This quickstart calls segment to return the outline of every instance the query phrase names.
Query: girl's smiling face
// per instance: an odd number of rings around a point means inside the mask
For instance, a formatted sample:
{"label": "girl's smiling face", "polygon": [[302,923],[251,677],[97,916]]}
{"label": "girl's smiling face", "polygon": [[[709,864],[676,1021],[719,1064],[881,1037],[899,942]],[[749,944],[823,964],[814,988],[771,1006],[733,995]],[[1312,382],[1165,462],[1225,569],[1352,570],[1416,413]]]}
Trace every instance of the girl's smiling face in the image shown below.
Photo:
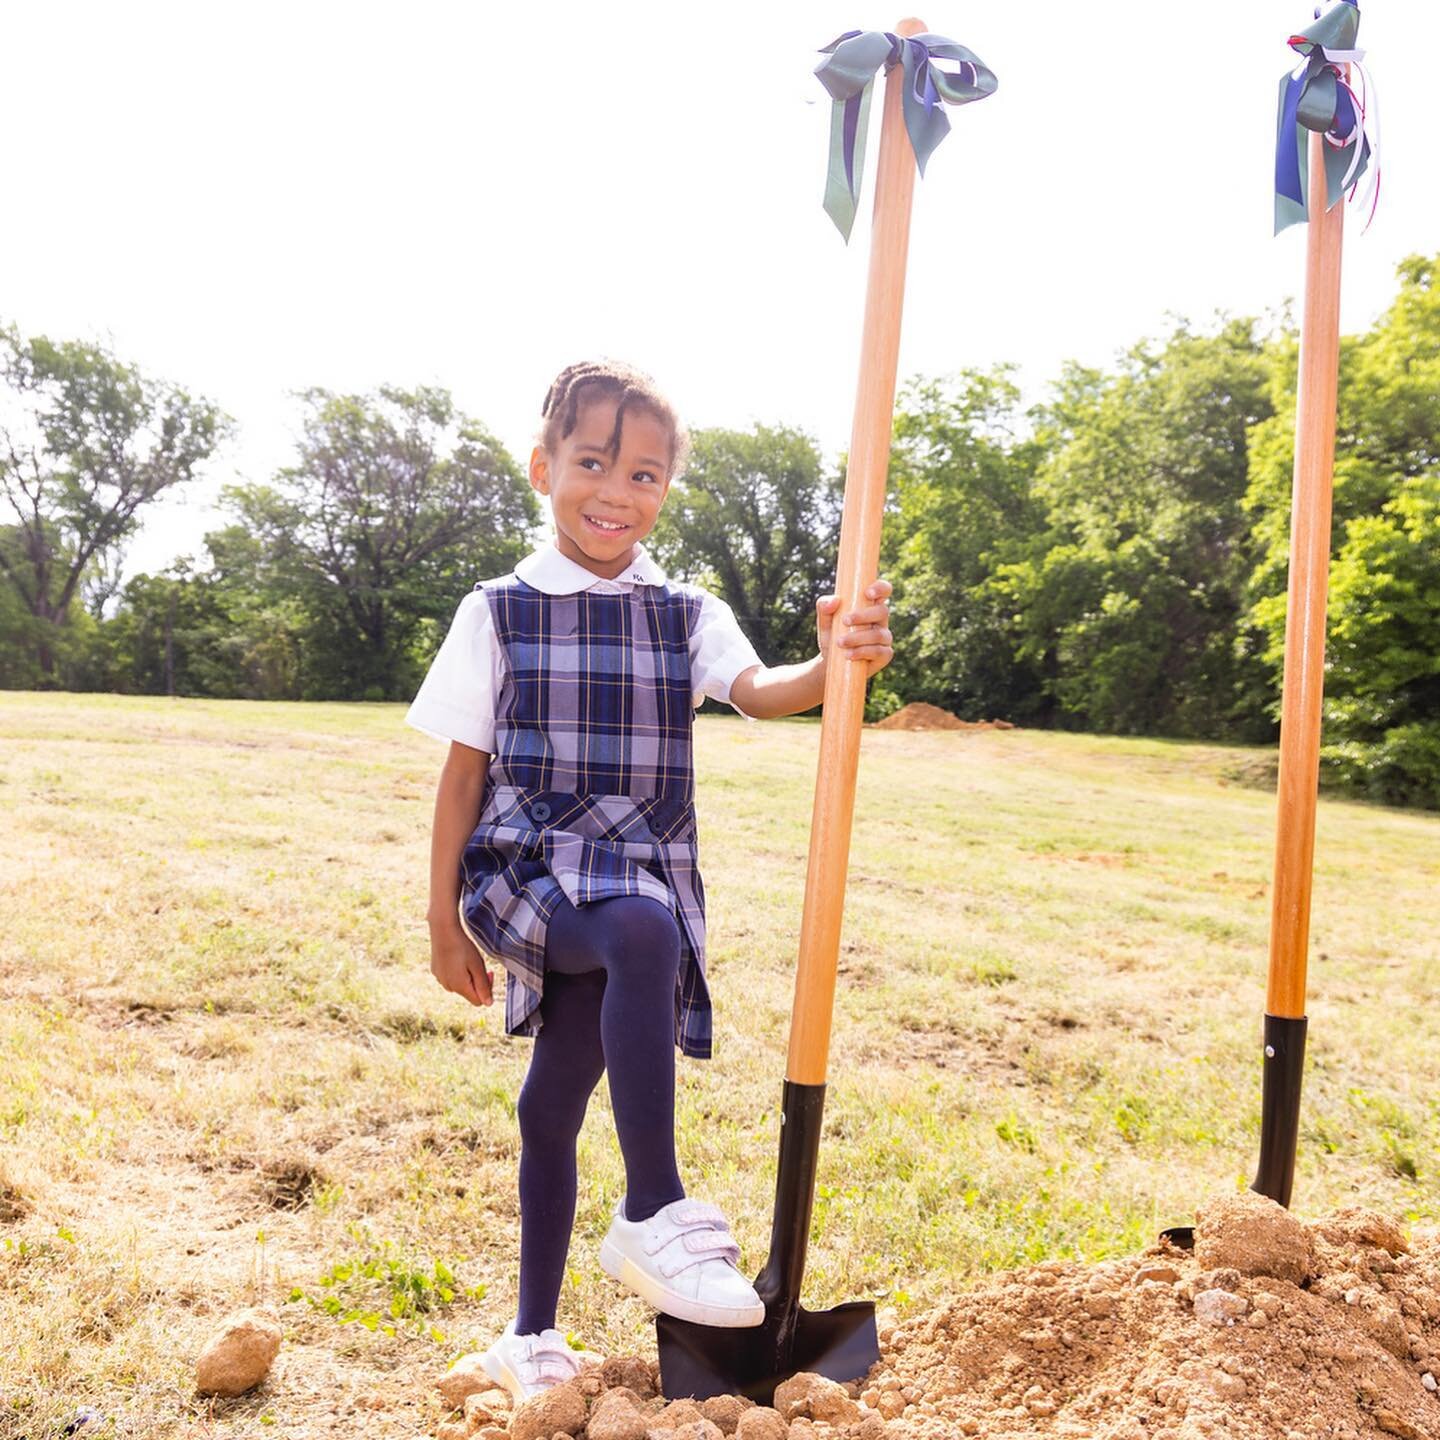
{"label": "girl's smiling face", "polygon": [[627,405],[617,445],[615,434],[617,400],[613,397],[599,397],[579,410],[574,430],[551,450],[536,445],[528,467],[532,487],[550,499],[558,547],[564,555],[604,578],[616,578],[633,559],[635,546],[651,532],[668,489],[673,438],[667,425],[642,405]]}

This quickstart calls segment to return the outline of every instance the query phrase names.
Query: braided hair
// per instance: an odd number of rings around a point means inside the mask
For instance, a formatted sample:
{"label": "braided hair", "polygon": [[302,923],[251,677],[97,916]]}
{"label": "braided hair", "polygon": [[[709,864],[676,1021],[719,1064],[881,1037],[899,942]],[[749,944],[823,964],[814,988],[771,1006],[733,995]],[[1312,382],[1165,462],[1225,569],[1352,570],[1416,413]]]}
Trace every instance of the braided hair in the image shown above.
{"label": "braided hair", "polygon": [[604,397],[618,397],[614,426],[607,448],[612,456],[618,451],[626,408],[645,409],[670,430],[671,455],[669,474],[671,478],[683,472],[690,452],[690,437],[673,408],[650,376],[621,361],[603,360],[572,364],[563,369],[549,388],[544,401],[537,443],[552,453],[560,441],[574,431],[580,406]]}

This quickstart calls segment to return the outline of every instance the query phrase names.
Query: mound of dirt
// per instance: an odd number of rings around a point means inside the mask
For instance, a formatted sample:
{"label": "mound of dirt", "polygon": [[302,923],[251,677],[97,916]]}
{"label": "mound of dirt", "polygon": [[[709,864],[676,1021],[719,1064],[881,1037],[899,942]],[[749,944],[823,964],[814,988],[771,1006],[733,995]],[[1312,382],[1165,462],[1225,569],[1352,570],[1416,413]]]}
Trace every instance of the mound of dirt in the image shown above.
{"label": "mound of dirt", "polygon": [[861,1396],[898,1420],[896,1436],[1083,1436],[1090,1440],[1191,1440],[1220,1435],[1251,1440],[1364,1440],[1382,1434],[1421,1440],[1440,1438],[1440,1230],[1427,1233],[1408,1248],[1393,1222],[1353,1209],[1312,1225],[1300,1225],[1282,1207],[1249,1192],[1213,1201],[1198,1212],[1194,1255],[1157,1245],[1138,1258],[1093,1264],[1051,1261],[1026,1271],[997,1273],[954,1301],[888,1332],[882,1342],[882,1358]]}
{"label": "mound of dirt", "polygon": [[539,1408],[534,1400],[508,1417],[442,1427],[442,1439],[527,1440],[564,1411],[558,1434],[591,1440],[724,1440],[946,1440],[963,1436],[1071,1437],[1075,1440],[1360,1440],[1440,1440],[1440,1228],[1417,1232],[1408,1243],[1393,1220],[1354,1208],[1306,1225],[1266,1198],[1248,1192],[1211,1200],[1197,1215],[1195,1253],[1158,1244],[1137,1257],[1090,1264],[1057,1260],[990,1276],[956,1299],[901,1323],[881,1312],[880,1360],[865,1379],[845,1386],[803,1375],[777,1389],[774,1409],[726,1397],[700,1403],[652,1396],[655,1362],[631,1356],[590,1367],[566,1387],[575,1395]]}
{"label": "mound of dirt", "polygon": [[905,706],[869,727],[893,730],[987,730],[1016,728],[1009,722],[1002,720],[979,721],[973,722],[963,720],[942,708],[924,702],[915,702]]}

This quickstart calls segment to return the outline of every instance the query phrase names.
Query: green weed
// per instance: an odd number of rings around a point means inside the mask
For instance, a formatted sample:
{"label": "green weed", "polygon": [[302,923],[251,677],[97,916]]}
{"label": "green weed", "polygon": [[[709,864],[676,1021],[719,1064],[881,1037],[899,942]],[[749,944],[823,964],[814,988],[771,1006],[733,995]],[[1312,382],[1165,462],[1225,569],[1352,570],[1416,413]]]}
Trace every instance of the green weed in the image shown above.
{"label": "green weed", "polygon": [[356,1255],[330,1264],[317,1279],[315,1294],[297,1285],[288,1295],[287,1303],[303,1303],[343,1324],[354,1324],[395,1337],[400,1330],[444,1344],[446,1337],[431,1319],[461,1298],[481,1300],[487,1292],[486,1284],[461,1285],[455,1271],[464,1261],[425,1260],[402,1253],[391,1240],[376,1241],[364,1225],[352,1224],[346,1228],[356,1243]]}

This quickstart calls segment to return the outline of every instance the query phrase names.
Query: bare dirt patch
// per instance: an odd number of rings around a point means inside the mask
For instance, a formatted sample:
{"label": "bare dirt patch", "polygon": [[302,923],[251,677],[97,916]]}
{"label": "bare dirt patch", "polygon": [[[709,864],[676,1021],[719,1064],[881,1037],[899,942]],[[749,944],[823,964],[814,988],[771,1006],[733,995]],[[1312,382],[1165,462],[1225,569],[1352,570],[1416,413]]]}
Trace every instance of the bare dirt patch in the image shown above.
{"label": "bare dirt patch", "polygon": [[325,1177],[313,1159],[306,1155],[278,1155],[264,1158],[251,1174],[251,1183],[259,1201],[269,1209],[294,1211],[305,1207],[314,1191],[325,1182]]}
{"label": "bare dirt patch", "polygon": [[5,1181],[0,1181],[0,1225],[13,1224],[25,1218],[30,1212],[32,1207],[29,1199],[20,1188]]}
{"label": "bare dirt patch", "polygon": [[904,1028],[895,1036],[866,1037],[846,1059],[847,1063],[864,1068],[885,1067],[904,1072],[932,1069],[956,1071],[978,1082],[982,1079],[997,1085],[1027,1084],[1024,1075],[1023,1048],[1000,1034],[969,1031],[938,1025],[932,1027]]}
{"label": "bare dirt patch", "polygon": [[940,707],[921,702],[906,705],[874,724],[872,728],[891,730],[1006,730],[1016,728],[1010,721],[1000,720],[965,721]]}

